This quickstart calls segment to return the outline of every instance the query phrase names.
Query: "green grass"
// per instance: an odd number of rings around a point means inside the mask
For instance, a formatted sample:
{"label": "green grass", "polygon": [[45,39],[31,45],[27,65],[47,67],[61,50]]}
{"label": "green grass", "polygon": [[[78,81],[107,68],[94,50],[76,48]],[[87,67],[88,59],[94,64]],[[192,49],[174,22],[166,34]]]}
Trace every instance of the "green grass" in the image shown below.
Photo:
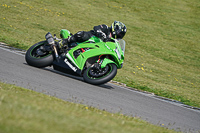
{"label": "green grass", "polygon": [[[144,133],[173,133],[174,131],[161,127],[153,125],[134,117],[125,116],[120,114],[114,114],[99,110],[95,108],[88,107],[83,105],[72,103],[61,100],[51,96],[46,95],[11,85],[5,84],[0,82],[0,132],[3,133],[59,133],[63,132],[72,133],[131,133],[135,132]],[[160,124],[164,127],[165,125]]]}
{"label": "green grass", "polygon": [[59,30],[63,28],[67,29],[74,33],[81,30],[91,30],[95,25],[102,24],[110,25],[115,20],[119,20],[126,24],[127,28],[127,33],[124,39],[127,43],[126,47],[124,67],[120,70],[114,80],[125,83],[128,86],[143,90],[152,92],[158,95],[163,96],[177,100],[189,105],[200,107],[200,50],[200,0],[182,0],[180,1],[168,0],[103,0],[99,1],[95,0],[81,0],[71,1],[61,0],[57,1],[51,0],[46,0],[42,1],[36,0],[32,1],[26,0],[21,1],[1,0],[0,5],[0,41],[5,42],[13,46],[26,49],[35,43],[44,40],[44,35],[48,32],[59,34]]}

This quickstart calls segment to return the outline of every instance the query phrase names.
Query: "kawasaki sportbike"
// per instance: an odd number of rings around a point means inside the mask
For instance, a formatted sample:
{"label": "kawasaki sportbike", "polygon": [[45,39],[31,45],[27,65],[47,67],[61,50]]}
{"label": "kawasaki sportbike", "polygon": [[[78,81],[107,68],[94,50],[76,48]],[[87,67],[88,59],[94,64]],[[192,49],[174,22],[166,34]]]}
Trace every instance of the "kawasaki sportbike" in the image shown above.
{"label": "kawasaki sportbike", "polygon": [[60,71],[71,74],[76,74],[74,75],[82,76],[85,81],[92,84],[102,84],[107,82],[113,79],[117,73],[117,69],[122,68],[124,59],[125,45],[125,41],[121,39],[121,40],[112,39],[112,42],[103,42],[99,37],[93,36],[88,40],[82,43],[75,43],[68,45],[70,46],[65,46],[61,47],[60,45],[62,39],[66,39],[70,36],[70,32],[68,30],[62,29],[60,32],[61,39],[58,39],[55,34],[54,37],[49,33],[46,34],[46,40],[37,43],[30,47],[26,53],[25,57],[26,61],[29,65],[41,68],[42,67],[53,66],[54,69]]}

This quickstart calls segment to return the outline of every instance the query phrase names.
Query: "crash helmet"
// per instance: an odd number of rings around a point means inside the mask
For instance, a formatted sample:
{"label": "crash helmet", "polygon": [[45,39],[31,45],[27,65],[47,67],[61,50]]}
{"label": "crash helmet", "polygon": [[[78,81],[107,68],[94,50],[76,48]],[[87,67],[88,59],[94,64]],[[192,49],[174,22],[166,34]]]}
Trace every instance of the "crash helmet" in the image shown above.
{"label": "crash helmet", "polygon": [[118,21],[114,21],[111,25],[111,33],[113,38],[116,39],[122,39],[126,33],[127,30],[125,24],[121,23],[123,22]]}

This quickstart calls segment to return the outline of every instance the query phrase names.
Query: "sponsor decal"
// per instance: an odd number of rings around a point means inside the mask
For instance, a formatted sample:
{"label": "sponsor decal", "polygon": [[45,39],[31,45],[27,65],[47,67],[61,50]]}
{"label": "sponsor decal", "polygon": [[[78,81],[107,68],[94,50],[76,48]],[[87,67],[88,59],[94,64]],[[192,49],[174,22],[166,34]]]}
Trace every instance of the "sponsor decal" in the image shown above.
{"label": "sponsor decal", "polygon": [[71,61],[72,61],[73,64],[78,68],[80,68],[78,66],[72,58],[68,52],[66,55],[69,59]]}
{"label": "sponsor decal", "polygon": [[69,62],[66,58],[64,61],[75,73],[77,70],[78,69],[71,64]]}

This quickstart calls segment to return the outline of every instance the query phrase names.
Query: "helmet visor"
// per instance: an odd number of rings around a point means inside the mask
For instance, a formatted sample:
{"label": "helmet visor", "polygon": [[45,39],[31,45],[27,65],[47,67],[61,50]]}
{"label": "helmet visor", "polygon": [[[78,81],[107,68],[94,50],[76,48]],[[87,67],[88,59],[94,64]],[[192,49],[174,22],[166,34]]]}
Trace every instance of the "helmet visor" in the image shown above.
{"label": "helmet visor", "polygon": [[125,33],[126,32],[121,32],[117,35],[117,39],[118,38],[122,39],[124,37]]}

